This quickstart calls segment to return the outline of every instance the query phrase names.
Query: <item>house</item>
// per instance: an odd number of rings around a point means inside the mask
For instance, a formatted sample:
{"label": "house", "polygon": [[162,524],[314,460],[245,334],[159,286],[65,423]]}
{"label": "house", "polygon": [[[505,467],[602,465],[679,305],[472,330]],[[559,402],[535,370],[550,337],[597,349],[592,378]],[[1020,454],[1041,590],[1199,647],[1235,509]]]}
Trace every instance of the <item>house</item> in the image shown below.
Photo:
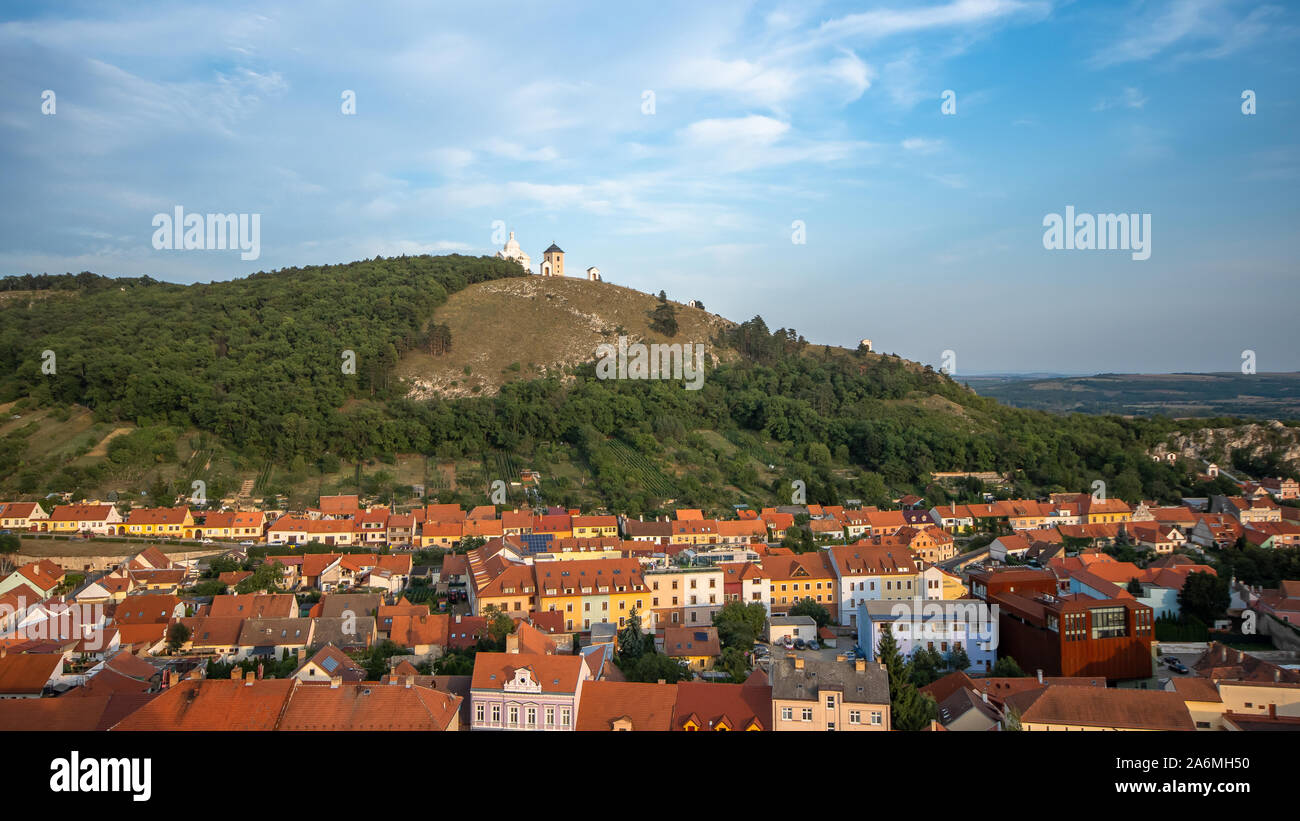
{"label": "house", "polygon": [[113,619],[118,624],[169,624],[173,621],[182,618],[186,615],[186,605],[178,596],[167,594],[140,594],[129,596],[119,603],[113,613]]}
{"label": "house", "polygon": [[716,565],[723,573],[723,587],[724,599],[728,601],[737,600],[743,603],[759,603],[770,612],[770,584],[763,572],[761,565],[755,560],[745,562],[721,562]]}
{"label": "house", "polygon": [[1028,595],[1045,594],[1055,594],[1059,592],[1059,584],[1056,575],[1050,570],[1012,567],[1004,568],[976,568],[969,572],[968,577],[972,596],[991,602],[993,596],[1006,592]]}
{"label": "house", "polygon": [[312,645],[313,620],[308,618],[249,618],[244,621],[238,637],[238,660],[253,658],[279,659],[292,655]]}
{"label": "house", "polygon": [[69,533],[89,532],[101,535],[115,535],[122,532],[123,519],[115,507],[109,504],[56,505],[47,519],[37,521],[37,529],[42,532]]}
{"label": "house", "polygon": [[181,539],[194,530],[194,520],[188,508],[183,506],[171,508],[141,508],[131,510],[124,524],[124,532],[128,535],[139,537],[149,537]]}
{"label": "house", "polygon": [[957,553],[953,536],[938,527],[919,528],[908,525],[897,529],[893,534],[872,536],[871,544],[884,547],[901,547],[907,549],[917,559],[931,564],[941,562],[955,557]]}
{"label": "house", "polygon": [[582,655],[549,655],[525,653],[477,653],[475,661],[471,690],[473,730],[508,730],[573,731],[585,682],[593,678]]}
{"label": "house", "polygon": [[309,658],[304,661],[292,675],[295,679],[305,682],[314,682],[327,684],[336,677],[348,682],[358,682],[366,679],[366,670],[332,643],[327,643]]}
{"label": "house", "polygon": [[837,581],[836,590],[838,601],[829,609],[841,625],[855,626],[860,603],[868,601],[910,599],[921,594],[922,589],[918,576],[918,560],[906,546],[891,547],[861,544],[834,546],[825,551]]}
{"label": "house", "polygon": [[181,651],[216,656],[221,662],[231,661],[239,654],[240,636],[245,617],[219,617],[201,616],[180,619],[180,623],[189,629],[190,637],[181,647]]}
{"label": "house", "polygon": [[1151,608],[1130,598],[1098,599],[1076,594],[1064,596],[1023,591],[992,594],[988,600],[999,607],[999,654],[1012,656],[1025,669],[1042,669],[1047,675],[1102,677],[1111,680],[1147,678],[1153,674],[1152,642],[1154,635],[1154,614]]}
{"label": "house", "polygon": [[1226,549],[1235,545],[1238,538],[1244,534],[1244,529],[1236,517],[1226,514],[1201,514],[1195,524],[1187,535],[1189,541],[1201,547],[1212,547],[1218,549]]}
{"label": "house", "polygon": [[[1263,478],[1259,484],[1275,499],[1282,501],[1300,499],[1300,483],[1294,479],[1285,477]],[[0,511],[0,516],[4,515],[4,511]]]}
{"label": "house", "polygon": [[585,683],[575,726],[578,731],[666,731],[671,730],[678,684],[593,680]]}
{"label": "house", "polygon": [[1125,526],[1130,541],[1139,549],[1153,552],[1158,555],[1168,555],[1181,548],[1185,545],[1187,538],[1179,528],[1157,522],[1152,524],[1129,523]]}
{"label": "house", "polygon": [[796,604],[806,598],[819,602],[833,613],[839,599],[837,577],[827,550],[818,550],[811,553],[783,555],[767,555],[762,563],[770,584],[770,612],[774,614],[785,614]]}
{"label": "house", "polygon": [[214,596],[204,615],[217,618],[235,617],[243,619],[249,618],[262,619],[285,619],[297,617],[299,613],[296,597],[292,594],[277,594],[255,593],[253,594],[227,594]]}
{"label": "house", "polygon": [[49,514],[45,512],[39,503],[25,502],[0,503],[0,528],[12,530],[33,530],[38,529],[38,521],[49,519]]}
{"label": "house", "polygon": [[389,630],[389,637],[394,643],[410,649],[417,656],[433,655],[441,655],[441,650],[449,644],[449,615],[424,613],[422,614],[401,614],[393,615]]}
{"label": "house", "polygon": [[576,516],[572,518],[571,525],[574,537],[581,538],[610,537],[617,537],[619,530],[618,518],[614,516],[606,515],[604,516]]}
{"label": "house", "polygon": [[1030,549],[1031,545],[1028,539],[1023,535],[1017,533],[996,538],[988,546],[989,558],[995,561],[1006,563],[1008,558],[1023,559]]}
{"label": "house", "polygon": [[762,671],[756,671],[742,684],[725,684],[696,681],[683,681],[677,683],[677,699],[673,710],[672,730],[690,732],[719,731],[768,731],[772,729],[772,689]]}
{"label": "house", "polygon": [[696,671],[712,669],[714,662],[721,654],[721,647],[717,629],[713,627],[665,627],[662,653]]}
{"label": "house", "polygon": [[1026,731],[1077,730],[1153,731],[1190,731],[1196,728],[1183,698],[1175,692],[1122,688],[1081,687],[1066,685],[1049,685],[1013,695],[1006,700],[1007,711],[1017,716],[1021,728]]}
{"label": "house", "polygon": [[1226,514],[1235,517],[1243,526],[1262,522],[1280,522],[1282,518],[1280,509],[1277,503],[1266,495],[1250,499],[1242,497],[1216,495],[1211,497],[1210,513]]}
{"label": "house", "polygon": [[15,699],[38,698],[62,676],[64,671],[64,657],[62,653],[8,653],[7,647],[0,645],[0,699]]}
{"label": "house", "polygon": [[1259,522],[1246,525],[1244,529],[1244,536],[1247,544],[1269,549],[1300,546],[1300,524],[1286,521],[1276,522]]}
{"label": "house", "polygon": [[342,617],[320,617],[312,618],[311,647],[318,647],[328,643],[345,650],[360,650],[370,647],[377,639],[376,618],[369,616],[346,616]]}
{"label": "house", "polygon": [[213,511],[205,514],[201,523],[195,523],[192,527],[192,532],[186,537],[200,539],[225,539],[258,540],[262,538],[267,515],[260,511]]}
{"label": "house", "polygon": [[884,666],[876,661],[857,660],[852,662],[826,661],[800,655],[787,655],[773,659],[771,669],[772,729],[779,731],[807,730],[826,731],[887,731],[891,729],[889,682]]}
{"label": "house", "polygon": [[725,573],[721,567],[684,567],[671,565],[664,568],[643,571],[642,577],[649,593],[649,609],[640,611],[644,615],[643,628],[652,630],[667,626],[711,626],[714,616],[725,603]]}
{"label": "house", "polygon": [[65,577],[65,571],[56,563],[44,559],[22,565],[0,581],[0,594],[15,591],[26,591],[27,595],[34,595],[41,599],[48,599],[57,591]]}
{"label": "house", "polygon": [[985,603],[975,599],[948,601],[925,601],[917,599],[909,602],[867,601],[860,603],[857,620],[857,644],[874,657],[886,630],[893,635],[903,656],[909,657],[920,647],[938,652],[946,659],[959,648],[966,653],[970,663],[965,669],[972,672],[988,672],[996,661],[999,626],[996,615]]}

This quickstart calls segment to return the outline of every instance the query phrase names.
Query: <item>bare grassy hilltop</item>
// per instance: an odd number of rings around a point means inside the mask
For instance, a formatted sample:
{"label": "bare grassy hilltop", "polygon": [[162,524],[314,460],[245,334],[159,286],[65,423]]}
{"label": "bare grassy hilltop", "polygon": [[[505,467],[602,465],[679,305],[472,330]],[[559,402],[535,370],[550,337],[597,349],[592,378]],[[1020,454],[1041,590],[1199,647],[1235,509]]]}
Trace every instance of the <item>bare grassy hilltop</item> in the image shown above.
{"label": "bare grassy hilltop", "polygon": [[457,292],[436,310],[431,322],[446,325],[451,329],[451,351],[435,356],[424,350],[411,351],[402,359],[397,374],[409,383],[411,398],[454,397],[495,394],[506,382],[530,379],[594,360],[597,345],[616,342],[621,333],[632,342],[705,343],[710,354],[726,362],[736,354],[714,348],[710,341],[733,323],[715,314],[674,302],[679,330],[672,339],[650,330],[650,313],[659,303],[655,296],[618,285],[570,278],[533,277],[484,281]]}

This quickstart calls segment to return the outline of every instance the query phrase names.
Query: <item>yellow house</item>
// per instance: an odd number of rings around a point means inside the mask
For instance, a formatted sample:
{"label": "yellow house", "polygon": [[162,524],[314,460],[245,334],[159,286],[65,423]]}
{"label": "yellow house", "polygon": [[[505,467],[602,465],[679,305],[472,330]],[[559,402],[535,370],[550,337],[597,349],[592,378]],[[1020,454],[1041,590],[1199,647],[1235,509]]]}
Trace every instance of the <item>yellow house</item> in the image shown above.
{"label": "yellow house", "polygon": [[572,535],[577,538],[617,537],[618,533],[618,527],[617,518],[613,516],[574,516],[572,520]]}
{"label": "yellow house", "polygon": [[104,535],[115,535],[122,531],[122,516],[112,504],[74,504],[55,506],[49,518],[36,523],[41,531],[60,533],[74,533],[86,531]]}
{"label": "yellow house", "polygon": [[713,627],[669,627],[664,630],[663,652],[670,658],[686,664],[695,672],[712,669],[716,660],[722,654],[717,628]]}
{"label": "yellow house", "polygon": [[639,560],[621,559],[596,559],[556,562],[541,562],[536,565],[539,610],[563,612],[566,630],[589,630],[592,624],[606,622],[623,626],[634,607],[643,613],[647,595]]}
{"label": "yellow house", "polygon": [[193,518],[187,506],[173,508],[145,508],[132,510],[126,519],[124,530],[127,535],[146,537],[184,538],[192,529],[194,525]]}

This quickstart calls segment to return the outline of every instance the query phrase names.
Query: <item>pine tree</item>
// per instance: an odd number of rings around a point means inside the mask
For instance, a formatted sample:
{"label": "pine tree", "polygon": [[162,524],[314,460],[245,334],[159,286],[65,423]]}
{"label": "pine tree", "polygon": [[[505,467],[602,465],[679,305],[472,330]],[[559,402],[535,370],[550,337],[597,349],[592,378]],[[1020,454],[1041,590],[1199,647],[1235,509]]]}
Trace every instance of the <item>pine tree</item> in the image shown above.
{"label": "pine tree", "polygon": [[879,645],[879,658],[886,668],[889,680],[891,708],[891,722],[893,729],[901,731],[916,731],[926,728],[937,715],[937,707],[933,699],[921,693],[911,683],[912,665],[904,658],[890,629],[886,626],[882,634]]}

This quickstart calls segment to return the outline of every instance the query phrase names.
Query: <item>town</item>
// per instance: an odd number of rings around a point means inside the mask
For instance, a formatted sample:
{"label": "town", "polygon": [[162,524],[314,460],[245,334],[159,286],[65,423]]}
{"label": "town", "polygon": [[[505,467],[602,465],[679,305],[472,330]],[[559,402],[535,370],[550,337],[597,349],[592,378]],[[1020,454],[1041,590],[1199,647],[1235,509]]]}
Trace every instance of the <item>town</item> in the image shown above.
{"label": "town", "polygon": [[[0,727],[21,730],[859,731],[1232,730],[1300,729],[1300,577],[1267,587],[1231,573],[1251,556],[1279,554],[1300,545],[1300,486],[1286,477],[1238,483],[1239,493],[1160,505],[1081,493],[934,506],[911,494],[891,506],[794,504],[754,510],[739,505],[720,518],[683,507],[657,519],[545,507],[424,503],[398,510],[355,495],[321,496],[314,507],[291,511],[213,506],[140,507],[86,500],[73,503],[11,502],[0,505],[7,570],[0,581]],[[92,553],[59,549],[64,544],[102,547]]]}

